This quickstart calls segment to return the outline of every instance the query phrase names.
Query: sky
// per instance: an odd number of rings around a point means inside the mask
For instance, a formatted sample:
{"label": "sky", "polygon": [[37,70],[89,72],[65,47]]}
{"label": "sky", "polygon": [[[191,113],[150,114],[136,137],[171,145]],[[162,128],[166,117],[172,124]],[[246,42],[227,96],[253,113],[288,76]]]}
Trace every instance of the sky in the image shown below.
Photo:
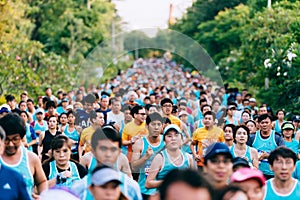
{"label": "sky", "polygon": [[172,3],[174,7],[174,18],[181,18],[184,13],[188,7],[192,5],[193,0],[113,0],[112,2],[116,4],[117,13],[121,17],[123,22],[127,24],[126,28],[130,30],[140,29],[147,28],[155,28],[166,29],[168,23],[170,3]]}

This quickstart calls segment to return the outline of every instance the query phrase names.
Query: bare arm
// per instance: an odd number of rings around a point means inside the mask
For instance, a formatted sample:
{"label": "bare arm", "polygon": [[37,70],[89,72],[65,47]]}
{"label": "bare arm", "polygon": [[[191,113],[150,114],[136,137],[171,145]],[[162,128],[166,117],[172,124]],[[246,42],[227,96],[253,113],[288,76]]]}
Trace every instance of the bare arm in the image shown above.
{"label": "bare arm", "polygon": [[161,169],[162,165],[164,162],[163,156],[161,154],[157,154],[154,158],[151,164],[148,177],[147,176],[146,185],[145,183],[146,188],[150,189],[151,188],[155,188],[159,187],[162,182],[162,180],[156,180],[156,177],[158,173]]}
{"label": "bare arm", "polygon": [[132,177],[132,175],[131,170],[129,164],[128,158],[122,153],[121,153],[118,158],[119,168],[119,170],[123,172],[129,176],[131,179]]}
{"label": "bare arm", "polygon": [[133,145],[132,162],[131,161],[132,169],[134,170],[138,170],[140,166],[142,166],[153,154],[153,150],[150,148],[148,149],[146,154],[142,157],[140,157],[142,152],[143,143],[141,139],[140,139]]}
{"label": "bare arm", "polygon": [[196,161],[200,161],[200,156],[196,153],[195,148],[196,143],[197,145],[197,141],[193,140],[190,145],[190,148],[194,157]]}
{"label": "bare arm", "polygon": [[33,169],[33,173],[35,185],[37,186],[37,189],[39,194],[44,191],[48,189],[48,186],[47,179],[44,172],[40,161],[38,157],[33,152],[29,152],[28,150],[28,155],[30,163]]}
{"label": "bare arm", "polygon": [[252,148],[251,148],[252,162],[253,168],[254,166],[257,170],[258,168],[259,162],[258,157],[258,153],[256,149]]}
{"label": "bare arm", "polygon": [[45,132],[41,132],[39,136],[39,140],[38,151],[38,155],[40,158],[41,160],[41,155],[43,148],[43,144],[42,144],[45,134]]}
{"label": "bare arm", "polygon": [[90,162],[92,155],[90,152],[86,154],[80,158],[80,164],[82,165],[88,170]]}

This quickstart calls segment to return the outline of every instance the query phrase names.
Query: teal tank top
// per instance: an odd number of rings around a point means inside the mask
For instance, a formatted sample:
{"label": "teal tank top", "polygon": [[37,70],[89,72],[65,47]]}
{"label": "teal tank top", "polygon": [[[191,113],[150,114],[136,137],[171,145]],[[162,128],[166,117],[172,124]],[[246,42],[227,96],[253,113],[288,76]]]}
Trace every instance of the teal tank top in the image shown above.
{"label": "teal tank top", "polygon": [[298,150],[299,145],[299,142],[293,138],[291,142],[284,141],[286,147],[290,148],[292,150],[297,154],[295,155],[298,155],[299,149]]}
{"label": "teal tank top", "polygon": [[[86,188],[91,184],[92,173],[93,169],[97,166],[97,161],[95,157],[93,155],[89,166],[87,177]],[[128,196],[128,187],[125,180],[126,178],[126,174],[119,172],[120,176],[120,179],[122,183],[120,186],[122,193],[126,196]],[[88,189],[84,191],[86,192],[85,193],[83,199],[88,200],[92,200],[94,199],[90,191]],[[117,163],[116,163],[114,167],[118,166],[117,165]],[[118,172],[118,168],[114,168],[117,170]]]}
{"label": "teal tank top", "polygon": [[201,120],[199,120],[197,128],[201,128],[204,127],[203,121]]}
{"label": "teal tank top", "polygon": [[[225,121],[225,125],[230,124],[232,123],[229,121],[228,116],[226,116]],[[237,125],[238,125],[238,119],[237,121],[234,117],[234,123],[232,124]]]}
{"label": "teal tank top", "polygon": [[77,132],[76,128],[71,132],[67,129],[69,129],[69,124],[67,124],[64,130],[65,135],[69,138],[75,141],[76,142],[72,145],[71,150],[73,153],[78,151],[79,137],[80,137],[78,131]]}
{"label": "teal tank top", "polygon": [[[26,139],[27,143],[30,143],[32,140],[30,128],[30,124],[26,123]],[[32,146],[30,146],[27,148],[29,151],[33,151]]]}
{"label": "teal tank top", "polygon": [[41,125],[37,122],[39,121],[35,121],[34,126],[35,127],[33,127],[35,131],[43,131],[43,132],[47,130],[48,130],[48,126],[46,121],[43,120],[43,125]]}
{"label": "teal tank top", "polygon": [[[247,160],[249,165],[250,166],[252,167],[253,166],[252,162],[251,149],[247,144],[245,154],[242,156],[241,157]],[[235,155],[234,148],[235,150],[235,145],[233,144],[234,145],[229,148],[231,153],[233,157],[234,158],[238,156]]]}
{"label": "teal tank top", "polygon": [[140,169],[140,173],[138,183],[141,189],[141,193],[143,194],[150,195],[155,193],[156,192],[156,188],[148,189],[145,186],[147,177],[150,169],[151,163],[156,154],[160,152],[165,146],[163,139],[163,137],[161,134],[160,139],[160,144],[156,146],[152,146],[147,139],[147,137],[143,137],[142,139],[143,143],[143,147],[140,158],[141,157],[143,157],[145,155],[148,148],[151,147],[154,153],[153,154],[141,167]]}
{"label": "teal tank top", "polygon": [[293,188],[289,194],[285,194],[285,195],[277,193],[274,188],[273,185],[273,178],[266,182],[266,191],[264,200],[299,200],[300,198],[300,184],[299,180],[296,180],[296,182]]}
{"label": "teal tank top", "polygon": [[[71,187],[75,181],[80,180],[80,176],[75,163],[69,161],[70,170],[72,174],[72,177],[69,178],[68,177],[66,182],[58,185],[58,186]],[[59,173],[56,167],[56,161],[53,161],[49,163],[50,165],[50,170],[48,180],[50,180],[56,177]]]}
{"label": "teal tank top", "polygon": [[195,115],[194,121],[202,120],[203,119],[203,115],[199,107],[197,107],[197,111],[198,109],[197,113],[196,117]]}
{"label": "teal tank top", "polygon": [[22,175],[24,180],[26,184],[26,188],[29,195],[31,198],[32,194],[34,185],[34,180],[30,170],[30,166],[27,153],[27,149],[23,146],[21,146],[21,156],[19,161],[17,164],[11,165],[4,162],[0,156],[0,163],[16,171]]}
{"label": "teal tank top", "polygon": [[[275,122],[275,127],[274,128],[275,132],[280,133],[281,133],[281,125],[280,127],[279,123],[277,119]],[[284,120],[283,124],[285,122]]]}
{"label": "teal tank top", "polygon": [[[267,139],[263,139],[260,134],[260,131],[257,131],[255,137],[254,141],[252,146],[257,149],[259,158],[263,151],[269,153],[277,147],[277,145],[275,139],[275,132],[273,129],[270,135]],[[264,159],[260,161],[259,166],[259,170],[260,170],[264,173],[262,174],[270,175],[274,175],[273,171],[270,168],[270,166],[267,159]]]}
{"label": "teal tank top", "polygon": [[181,164],[182,165],[177,166],[173,164],[168,155],[167,150],[163,150],[161,153],[164,159],[164,161],[163,165],[161,169],[158,173],[156,179],[159,180],[163,180],[164,178],[171,170],[176,169],[185,169],[190,167],[190,165],[188,157],[186,154],[186,153],[181,152],[182,158],[183,156],[183,160]]}

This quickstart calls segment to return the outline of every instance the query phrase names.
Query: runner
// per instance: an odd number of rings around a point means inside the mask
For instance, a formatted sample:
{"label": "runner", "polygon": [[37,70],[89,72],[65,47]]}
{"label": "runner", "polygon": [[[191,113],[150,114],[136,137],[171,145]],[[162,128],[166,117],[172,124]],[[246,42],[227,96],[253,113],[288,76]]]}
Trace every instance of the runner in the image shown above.
{"label": "runner", "polygon": [[[12,113],[9,113],[0,119],[0,124],[6,133],[5,145],[5,149],[3,154],[0,159],[0,164],[13,169],[22,174],[24,180],[26,184],[27,191],[30,197],[38,200],[38,194],[47,189],[48,188],[46,178],[44,172],[43,172],[41,163],[39,159],[36,154],[27,150],[21,143],[21,138],[25,137],[26,131],[24,120],[16,114]],[[37,194],[33,192],[35,185],[37,188]]]}
{"label": "runner", "polygon": [[283,199],[292,200],[298,200],[300,197],[300,184],[299,180],[292,178],[292,174],[295,168],[295,165],[297,158],[296,154],[288,148],[284,147],[279,147],[271,152],[268,158],[268,161],[274,174],[274,178],[267,181],[265,191],[265,200],[285,200]]}
{"label": "runner", "polygon": [[213,143],[207,148],[206,153],[204,159],[204,164],[203,171],[206,176],[207,179],[215,189],[220,189],[224,188],[227,184],[230,177],[232,173],[232,159],[233,159],[229,149],[224,143]]}
{"label": "runner", "polygon": [[[193,134],[192,142],[190,146],[192,152],[194,157],[197,162],[198,169],[202,170],[202,168],[204,165],[204,157],[206,150],[212,143],[219,142],[224,142],[224,135],[223,130],[219,128],[214,125],[215,119],[215,114],[210,111],[207,111],[204,115],[204,127],[196,129],[194,133]],[[197,144],[198,150],[197,148],[197,152],[195,148]]]}
{"label": "runner", "polygon": [[233,145],[234,141],[233,133],[235,129],[235,125],[233,124],[228,124],[223,127],[224,134],[224,138],[225,142],[224,142],[230,149],[234,144]]}
{"label": "runner", "polygon": [[300,159],[300,155],[299,150],[300,152],[299,145],[299,141],[298,141],[294,138],[295,136],[295,132],[294,134],[295,129],[293,124],[290,122],[284,122],[281,127],[281,130],[283,137],[284,142],[286,147],[290,148],[296,154],[298,159]]}
{"label": "runner", "polygon": [[129,162],[131,163],[132,157],[132,152],[133,150],[132,145],[140,138],[148,134],[147,129],[145,126],[145,122],[146,116],[145,109],[141,106],[134,106],[131,110],[131,114],[133,118],[133,121],[125,125],[122,135],[122,145],[127,146],[128,146],[128,154],[127,154]]}
{"label": "runner", "polygon": [[[102,128],[97,128],[93,134],[91,142],[93,155],[93,158],[90,166],[88,175],[78,182],[72,186],[72,190],[79,195],[80,195],[80,199],[84,199],[89,200],[93,199],[92,194],[88,191],[88,187],[91,183],[91,174],[90,172],[94,170],[96,166],[107,165],[112,167],[116,164],[118,157],[121,152],[120,148],[122,143],[119,133],[115,129],[110,126],[106,126]],[[136,200],[142,200],[140,189],[137,183],[133,179],[129,178],[125,173],[119,172],[119,179],[123,183],[120,185],[122,193],[129,199]]]}
{"label": "runner", "polygon": [[280,109],[281,110],[277,110],[276,114],[277,120],[273,121],[272,125],[275,131],[275,132],[279,133],[283,133],[282,132],[281,128],[284,122],[285,122],[284,117],[285,117],[285,113],[284,110]]}
{"label": "runner", "polygon": [[258,121],[260,129],[254,134],[252,134],[247,143],[249,146],[253,147],[258,150],[258,158],[260,162],[259,165],[259,170],[261,170],[267,179],[273,178],[274,174],[271,170],[270,166],[267,160],[271,151],[275,149],[276,147],[284,145],[284,143],[283,139],[272,130],[271,118],[268,114],[264,114],[259,116]]}
{"label": "runner", "polygon": [[265,184],[265,178],[261,171],[257,170],[258,169],[245,168],[241,168],[232,174],[231,179],[231,184],[236,185],[237,185],[243,189],[247,194],[249,200],[263,200],[264,198],[264,192],[263,187]]}
{"label": "runner", "polygon": [[157,113],[154,113],[147,116],[146,121],[146,126],[148,131],[148,135],[136,141],[136,142],[133,146],[133,152],[132,163],[131,163],[133,171],[137,172],[138,171],[140,172],[138,182],[141,189],[142,195],[144,200],[148,200],[149,196],[155,194],[155,189],[147,189],[145,185],[146,184],[146,180],[149,174],[149,170],[153,159],[156,154],[162,150],[165,147],[161,133],[163,129],[163,125],[164,121],[161,115]]}
{"label": "runner", "polygon": [[163,134],[163,139],[165,143],[166,148],[156,155],[151,163],[149,174],[147,178],[146,184],[146,188],[157,188],[162,182],[167,173],[174,169],[179,169],[194,168],[194,162],[192,157],[188,153],[181,151],[181,147],[183,140],[183,134],[179,127],[175,124],[171,124],[164,129]]}
{"label": "runner", "polygon": [[[26,189],[26,184],[21,174],[10,168],[4,165],[0,165],[0,192],[1,196],[0,198],[1,200],[3,196],[4,198],[2,199],[13,200],[29,200],[31,199]],[[0,156],[2,156],[3,148],[4,150],[5,133],[1,127],[0,130]]]}
{"label": "runner", "polygon": [[92,136],[96,129],[102,127],[104,124],[104,117],[103,113],[99,111],[95,112],[96,111],[92,111],[88,114],[90,115],[89,120],[90,118],[91,125],[88,127],[82,130],[82,132],[80,136],[80,139],[78,148],[79,160],[84,153],[88,153],[92,149],[91,144],[91,140]]}
{"label": "runner", "polygon": [[258,154],[257,150],[253,148],[246,145],[246,141],[247,143],[249,136],[250,138],[250,133],[249,129],[245,126],[243,125],[239,125],[241,126],[238,126],[234,129],[233,136],[235,144],[230,148],[230,150],[234,158],[236,157],[240,157],[246,159],[251,167],[258,169],[258,162],[259,164],[258,158]]}
{"label": "runner", "polygon": [[87,170],[83,166],[76,162],[71,161],[71,143],[67,137],[63,135],[57,135],[53,140],[51,146],[51,152],[52,158],[47,161],[43,166],[43,170],[47,178],[49,187],[59,186],[70,187],[74,184],[74,182],[81,179],[87,174]]}

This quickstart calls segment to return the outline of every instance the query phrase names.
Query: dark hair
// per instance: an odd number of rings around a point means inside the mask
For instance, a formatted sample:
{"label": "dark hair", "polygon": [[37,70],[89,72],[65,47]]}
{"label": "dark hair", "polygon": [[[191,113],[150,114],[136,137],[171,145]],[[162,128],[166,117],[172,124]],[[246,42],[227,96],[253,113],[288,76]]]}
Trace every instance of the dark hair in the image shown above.
{"label": "dark hair", "polygon": [[26,101],[29,102],[30,102],[34,104],[34,103],[33,99],[30,99],[30,98]]}
{"label": "dark hair", "polygon": [[240,125],[236,126],[233,130],[233,137],[235,144],[236,142],[236,138],[235,140],[236,134],[238,129],[242,128],[242,129],[246,130],[247,134],[247,141],[246,142],[249,140],[250,136],[250,131],[248,127],[244,125]]}
{"label": "dark hair", "polygon": [[93,103],[97,100],[96,99],[95,95],[90,93],[91,94],[89,94],[84,98],[84,102],[87,103]]}
{"label": "dark hair", "polygon": [[268,118],[272,121],[272,120],[271,116],[267,114],[262,114],[264,115],[259,115],[258,119],[258,123],[259,123],[264,120]]}
{"label": "dark hair", "polygon": [[164,119],[163,118],[158,112],[156,112],[149,114],[146,118],[146,124],[149,125],[152,121],[156,121],[156,120],[161,122],[162,124],[164,123]]}
{"label": "dark hair", "polygon": [[68,147],[71,151],[71,144],[69,138],[66,136],[61,134],[56,136],[55,136],[52,141],[51,144],[51,149],[52,151],[55,150],[62,148],[64,144],[67,144]]}
{"label": "dark hair", "polygon": [[194,170],[190,169],[185,169],[183,170],[179,169],[175,169],[171,171],[165,176],[165,177],[162,183],[158,188],[159,193],[160,195],[160,199],[163,200],[167,199],[167,192],[170,186],[175,183],[180,182],[184,183],[193,188],[202,188],[207,189],[207,190],[211,197],[212,200],[213,198],[213,189],[211,185],[209,183],[201,174]]}
{"label": "dark hair", "polygon": [[29,118],[29,114],[25,111],[20,111],[19,115],[21,116],[22,113],[25,113],[27,117],[28,118]]}
{"label": "dark hair", "polygon": [[167,117],[163,117],[164,123],[164,124],[168,124],[166,123],[171,124],[172,123],[170,119]]}
{"label": "dark hair", "polygon": [[18,105],[20,109],[20,105],[23,103],[25,103],[27,107],[26,101],[21,100]]}
{"label": "dark hair", "polygon": [[237,192],[243,192],[247,197],[247,195],[243,189],[236,185],[229,185],[227,186],[221,190],[219,190],[217,194],[218,194],[218,195],[217,199],[222,200],[228,200],[232,198]]}
{"label": "dark hair", "polygon": [[243,104],[247,101],[249,102],[249,99],[244,98],[242,101],[242,105]]}
{"label": "dark hair", "polygon": [[73,114],[71,115],[76,116],[74,111],[73,110],[69,110],[67,113],[67,117],[69,117],[69,115]]}
{"label": "dark hair", "polygon": [[227,124],[223,127],[223,131],[225,131],[226,128],[229,127],[233,130],[232,131],[233,133],[236,126],[233,124]]}
{"label": "dark hair", "polygon": [[275,149],[276,150],[271,151],[271,152],[268,158],[268,161],[271,166],[273,166],[274,160],[278,160],[280,158],[278,157],[288,158],[292,158],[294,162],[294,166],[297,160],[297,156],[296,153],[289,148],[288,148],[284,146],[280,146]]}
{"label": "dark hair", "polygon": [[211,111],[208,111],[203,114],[204,119],[206,115],[212,115],[214,120],[216,119],[216,117],[215,113]]}
{"label": "dark hair", "polygon": [[6,101],[9,102],[14,100],[16,98],[12,95],[10,94],[6,96],[5,97]]}
{"label": "dark hair", "polygon": [[114,142],[118,142],[119,143],[119,147],[121,148],[122,142],[119,132],[112,126],[110,125],[106,125],[101,128],[96,129],[96,130],[93,134],[91,140],[91,145],[94,150],[95,150],[98,144],[98,141],[103,140],[110,140]]}
{"label": "dark hair", "polygon": [[199,101],[199,105],[201,105],[201,103],[206,102],[207,104],[207,100],[205,99],[200,99]]}
{"label": "dark hair", "polygon": [[58,119],[59,121],[60,122],[62,115],[66,115],[68,117],[67,113],[64,112],[60,114]]}
{"label": "dark hair", "polygon": [[26,126],[24,121],[18,114],[14,113],[9,113],[4,116],[5,117],[0,118],[0,127],[1,125],[4,131],[5,131],[6,135],[7,136],[15,134],[19,134],[22,139],[26,134]]}
{"label": "dark hair", "polygon": [[246,110],[244,110],[241,115],[242,117],[244,113],[246,113],[250,116],[248,117],[251,117],[251,114]]}
{"label": "dark hair", "polygon": [[134,106],[131,110],[131,114],[134,119],[134,114],[138,114],[139,110],[142,110],[144,108],[141,106],[138,105]]}
{"label": "dark hair", "polygon": [[256,122],[255,121],[250,119],[251,120],[249,120],[246,122],[245,123],[246,126],[247,124],[252,122],[255,126],[256,128]]}
{"label": "dark hair", "polygon": [[51,107],[56,108],[55,102],[51,100],[47,102],[46,105],[46,110],[47,110]]}
{"label": "dark hair", "polygon": [[97,112],[99,113],[103,113],[99,110],[94,111],[96,110],[92,110],[89,114],[89,117],[92,122],[92,119],[95,119],[97,116]]}
{"label": "dark hair", "polygon": [[202,114],[205,107],[210,107],[211,111],[212,110],[212,106],[211,106],[207,104],[205,106],[204,104],[201,108],[201,110]]}
{"label": "dark hair", "polygon": [[285,111],[282,109],[280,109],[276,111],[276,116],[280,113],[278,112],[283,112],[285,115]]}
{"label": "dark hair", "polygon": [[127,110],[131,111],[132,107],[133,106],[127,105],[123,105],[121,111],[124,112]]}

